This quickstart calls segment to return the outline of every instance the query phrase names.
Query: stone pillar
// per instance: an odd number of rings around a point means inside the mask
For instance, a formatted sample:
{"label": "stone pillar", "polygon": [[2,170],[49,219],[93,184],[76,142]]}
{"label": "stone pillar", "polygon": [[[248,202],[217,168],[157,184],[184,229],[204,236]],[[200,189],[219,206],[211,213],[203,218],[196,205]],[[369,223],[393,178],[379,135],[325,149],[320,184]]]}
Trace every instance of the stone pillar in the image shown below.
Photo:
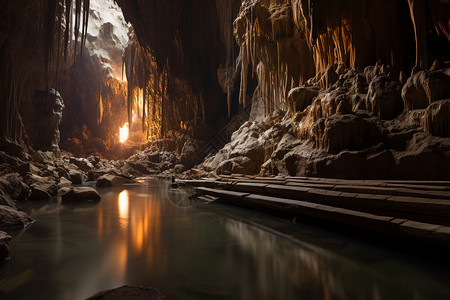
{"label": "stone pillar", "polygon": [[41,91],[35,92],[32,103],[33,116],[29,122],[28,131],[34,149],[58,153],[60,150],[58,145],[60,140],[60,136],[59,125],[62,119],[62,114],[64,107],[64,102],[59,92],[54,89],[49,89],[49,92]]}

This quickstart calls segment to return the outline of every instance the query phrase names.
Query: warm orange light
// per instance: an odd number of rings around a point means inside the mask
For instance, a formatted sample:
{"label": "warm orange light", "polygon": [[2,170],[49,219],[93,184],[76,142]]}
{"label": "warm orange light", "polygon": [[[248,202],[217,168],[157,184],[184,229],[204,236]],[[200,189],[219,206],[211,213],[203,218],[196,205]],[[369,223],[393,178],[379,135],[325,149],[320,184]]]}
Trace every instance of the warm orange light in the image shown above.
{"label": "warm orange light", "polygon": [[124,126],[119,128],[120,136],[120,142],[122,143],[128,139],[129,131],[129,125],[130,124],[126,123],[123,125]]}
{"label": "warm orange light", "polygon": [[127,225],[128,220],[129,202],[129,195],[127,190],[124,190],[119,194],[118,201],[119,214],[121,219],[124,219],[124,225]]}

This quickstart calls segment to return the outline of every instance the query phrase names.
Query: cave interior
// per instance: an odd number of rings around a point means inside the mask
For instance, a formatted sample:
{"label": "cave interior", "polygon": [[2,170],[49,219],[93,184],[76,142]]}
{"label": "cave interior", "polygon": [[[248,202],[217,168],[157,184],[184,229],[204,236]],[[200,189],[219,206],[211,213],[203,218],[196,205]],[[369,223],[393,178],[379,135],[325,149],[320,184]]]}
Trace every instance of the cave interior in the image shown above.
{"label": "cave interior", "polygon": [[[409,196],[449,199],[450,163],[450,2],[443,0],[172,0],[28,0],[16,1],[0,0],[0,205],[16,209],[16,201],[55,199],[62,189],[89,182],[107,186],[128,183],[145,176],[158,176],[174,180],[222,179],[285,180],[337,180],[383,182],[394,180],[399,184],[425,182],[434,187],[420,190],[440,190],[431,196],[410,191]],[[434,224],[449,226],[449,206],[444,207]]]}

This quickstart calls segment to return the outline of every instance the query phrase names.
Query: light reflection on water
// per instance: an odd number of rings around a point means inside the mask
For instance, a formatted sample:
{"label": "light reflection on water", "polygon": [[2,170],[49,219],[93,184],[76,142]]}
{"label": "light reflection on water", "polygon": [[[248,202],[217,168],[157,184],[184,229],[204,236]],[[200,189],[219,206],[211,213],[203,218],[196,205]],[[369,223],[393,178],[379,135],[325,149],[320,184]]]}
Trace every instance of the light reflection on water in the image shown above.
{"label": "light reflection on water", "polygon": [[31,206],[27,210],[39,221],[11,244],[13,258],[0,269],[0,299],[83,299],[99,291],[127,284],[146,284],[163,289],[170,299],[437,299],[450,298],[449,277],[439,276],[441,272],[406,261],[388,252],[357,244],[342,246],[348,242],[322,232],[295,226],[298,236],[306,238],[301,241],[279,234],[278,230],[294,227],[287,221],[269,218],[257,213],[220,205],[193,206],[185,191],[171,191],[166,184],[150,183],[121,190],[107,190],[102,192],[103,200],[97,205],[69,207],[52,204],[39,207]]}

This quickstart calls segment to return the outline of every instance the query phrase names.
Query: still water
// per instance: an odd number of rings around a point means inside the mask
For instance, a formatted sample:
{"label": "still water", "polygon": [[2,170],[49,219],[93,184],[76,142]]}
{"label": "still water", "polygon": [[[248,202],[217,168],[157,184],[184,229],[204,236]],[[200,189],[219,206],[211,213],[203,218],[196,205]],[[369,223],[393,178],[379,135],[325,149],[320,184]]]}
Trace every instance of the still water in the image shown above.
{"label": "still water", "polygon": [[219,204],[205,204],[188,198],[190,191],[170,189],[166,183],[148,181],[136,186],[102,191],[102,202],[92,206],[30,205],[25,208],[37,222],[11,242],[12,259],[0,267],[0,299],[84,299],[99,291],[127,284],[144,284],[162,289],[169,299],[450,299],[450,271],[444,266],[429,265],[423,262],[309,227],[250,211]]}

